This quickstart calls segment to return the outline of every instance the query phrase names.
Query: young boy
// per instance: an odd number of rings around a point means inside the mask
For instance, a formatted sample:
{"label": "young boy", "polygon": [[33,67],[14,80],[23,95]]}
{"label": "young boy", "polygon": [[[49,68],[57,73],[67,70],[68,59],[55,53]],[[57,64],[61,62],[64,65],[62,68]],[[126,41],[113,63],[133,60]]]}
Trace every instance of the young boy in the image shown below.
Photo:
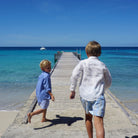
{"label": "young boy", "polygon": [[104,128],[103,119],[105,111],[105,99],[104,97],[105,89],[109,88],[111,84],[111,77],[110,73],[104,63],[101,62],[98,58],[101,54],[101,47],[99,43],[95,41],[90,41],[87,45],[85,49],[88,59],[83,60],[79,62],[79,63],[74,69],[72,73],[71,80],[70,91],[71,89],[70,99],[76,98],[75,97],[75,90],[79,76],[81,75],[81,77],[79,89],[81,102],[85,110],[85,122],[87,131],[89,138],[92,138],[93,136],[93,127],[92,118],[94,118],[94,125],[96,130],[96,134],[97,138],[104,138]]}
{"label": "young boy", "polygon": [[33,112],[29,113],[28,114],[28,122],[31,123],[31,117],[38,114],[42,113],[42,118],[41,122],[43,122],[47,121],[46,118],[46,112],[49,105],[49,101],[51,98],[53,102],[55,99],[52,93],[51,92],[51,81],[50,77],[51,65],[50,61],[46,60],[42,60],[40,63],[40,67],[43,72],[39,75],[39,76],[36,88],[36,93],[37,101],[39,105],[42,108],[40,109],[39,109]]}

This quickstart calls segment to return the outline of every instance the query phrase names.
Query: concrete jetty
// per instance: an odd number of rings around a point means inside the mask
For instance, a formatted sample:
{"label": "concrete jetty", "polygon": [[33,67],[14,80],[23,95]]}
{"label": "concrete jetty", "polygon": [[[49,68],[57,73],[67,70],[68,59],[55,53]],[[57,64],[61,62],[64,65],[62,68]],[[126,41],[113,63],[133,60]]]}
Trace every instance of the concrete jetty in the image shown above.
{"label": "concrete jetty", "polygon": [[[74,67],[78,64],[79,60],[73,53],[69,52],[63,52],[61,57],[56,66],[51,76],[52,86],[52,91],[55,97],[55,102],[50,101],[50,105],[47,112],[47,117],[49,121],[41,123],[42,114],[38,115],[32,117],[31,124],[24,124],[26,118],[25,116],[29,110],[33,110],[33,106],[34,106],[36,101],[35,98],[35,90],[32,94],[13,122],[8,128],[2,137],[3,138],[88,138],[85,126],[85,122],[84,111],[80,102],[78,89],[77,87],[76,94],[76,98],[72,100],[69,99],[70,91],[69,92],[70,78],[71,74]],[[133,114],[128,110],[124,109],[116,97],[109,92],[111,91],[107,91],[105,95],[107,104],[106,105],[106,111],[104,120],[105,130],[105,138],[138,138],[138,123],[137,116]],[[36,105],[34,111],[40,107]],[[94,138],[96,137],[94,128]]]}

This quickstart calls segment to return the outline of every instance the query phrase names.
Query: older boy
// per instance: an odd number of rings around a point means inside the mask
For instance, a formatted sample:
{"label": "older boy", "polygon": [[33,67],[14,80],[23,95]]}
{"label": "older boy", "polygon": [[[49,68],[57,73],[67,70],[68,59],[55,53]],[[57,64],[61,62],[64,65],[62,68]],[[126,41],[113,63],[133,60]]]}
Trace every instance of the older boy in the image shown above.
{"label": "older boy", "polygon": [[81,79],[79,89],[81,102],[85,110],[85,122],[87,131],[89,138],[92,138],[93,136],[93,126],[92,119],[94,116],[94,125],[96,129],[96,134],[97,138],[104,138],[105,132],[104,133],[104,128],[103,119],[105,111],[105,100],[104,96],[105,90],[106,89],[111,86],[111,76],[109,71],[105,65],[105,64],[101,62],[98,58],[101,54],[101,47],[99,43],[95,41],[90,41],[87,45],[85,49],[88,59],[83,60],[79,62],[79,63],[74,69],[72,73],[71,79],[70,92],[71,90],[70,99],[71,99],[75,98],[75,90],[79,76],[81,75]]}
{"label": "older boy", "polygon": [[40,74],[38,80],[36,88],[36,95],[38,103],[41,108],[42,109],[39,109],[33,112],[29,113],[28,114],[28,122],[31,123],[31,117],[38,114],[42,113],[42,118],[41,122],[45,122],[46,120],[46,112],[49,105],[49,101],[51,98],[53,102],[55,99],[52,93],[51,92],[51,81],[50,77],[51,65],[50,61],[46,60],[42,60],[40,63],[40,67],[43,72]]}

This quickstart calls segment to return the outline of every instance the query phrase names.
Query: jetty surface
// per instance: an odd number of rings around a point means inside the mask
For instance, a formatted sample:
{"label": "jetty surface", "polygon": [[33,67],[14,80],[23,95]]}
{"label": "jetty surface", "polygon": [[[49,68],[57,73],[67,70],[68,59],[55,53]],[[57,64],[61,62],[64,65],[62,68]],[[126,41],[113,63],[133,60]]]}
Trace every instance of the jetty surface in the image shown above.
{"label": "jetty surface", "polygon": [[[31,124],[26,122],[26,114],[31,110],[35,110],[41,108],[37,105],[35,106],[36,99],[35,98],[35,90],[32,94],[24,106],[20,111],[16,117],[13,123],[11,124],[1,138],[88,138],[85,126],[85,120],[84,111],[80,102],[78,87],[77,87],[75,99],[69,99],[70,93],[69,89],[70,83],[70,78],[73,68],[78,64],[79,60],[72,52],[63,52],[51,76],[52,87],[52,91],[55,97],[55,102],[50,101],[49,107],[47,111],[47,117],[49,121],[41,123],[42,114],[38,115],[32,117]],[[138,131],[137,116],[133,115],[123,107],[116,97],[110,93],[110,91],[105,92],[106,102],[106,111],[104,119],[105,133],[105,138],[138,138]],[[94,128],[94,138],[96,137],[95,130]]]}

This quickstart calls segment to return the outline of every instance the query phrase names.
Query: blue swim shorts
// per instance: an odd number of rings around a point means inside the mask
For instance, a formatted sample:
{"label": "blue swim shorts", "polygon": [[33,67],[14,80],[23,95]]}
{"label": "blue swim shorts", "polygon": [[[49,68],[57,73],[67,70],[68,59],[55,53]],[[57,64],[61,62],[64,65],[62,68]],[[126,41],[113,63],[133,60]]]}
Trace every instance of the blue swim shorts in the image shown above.
{"label": "blue swim shorts", "polygon": [[47,109],[49,105],[49,99],[45,99],[44,101],[43,99],[41,103],[38,103],[39,106],[43,109]]}
{"label": "blue swim shorts", "polygon": [[88,113],[89,115],[89,113],[93,115],[94,116],[104,117],[105,111],[105,107],[106,103],[104,95],[101,95],[97,100],[93,101],[87,101],[80,97],[81,102],[84,109],[87,115]]}

